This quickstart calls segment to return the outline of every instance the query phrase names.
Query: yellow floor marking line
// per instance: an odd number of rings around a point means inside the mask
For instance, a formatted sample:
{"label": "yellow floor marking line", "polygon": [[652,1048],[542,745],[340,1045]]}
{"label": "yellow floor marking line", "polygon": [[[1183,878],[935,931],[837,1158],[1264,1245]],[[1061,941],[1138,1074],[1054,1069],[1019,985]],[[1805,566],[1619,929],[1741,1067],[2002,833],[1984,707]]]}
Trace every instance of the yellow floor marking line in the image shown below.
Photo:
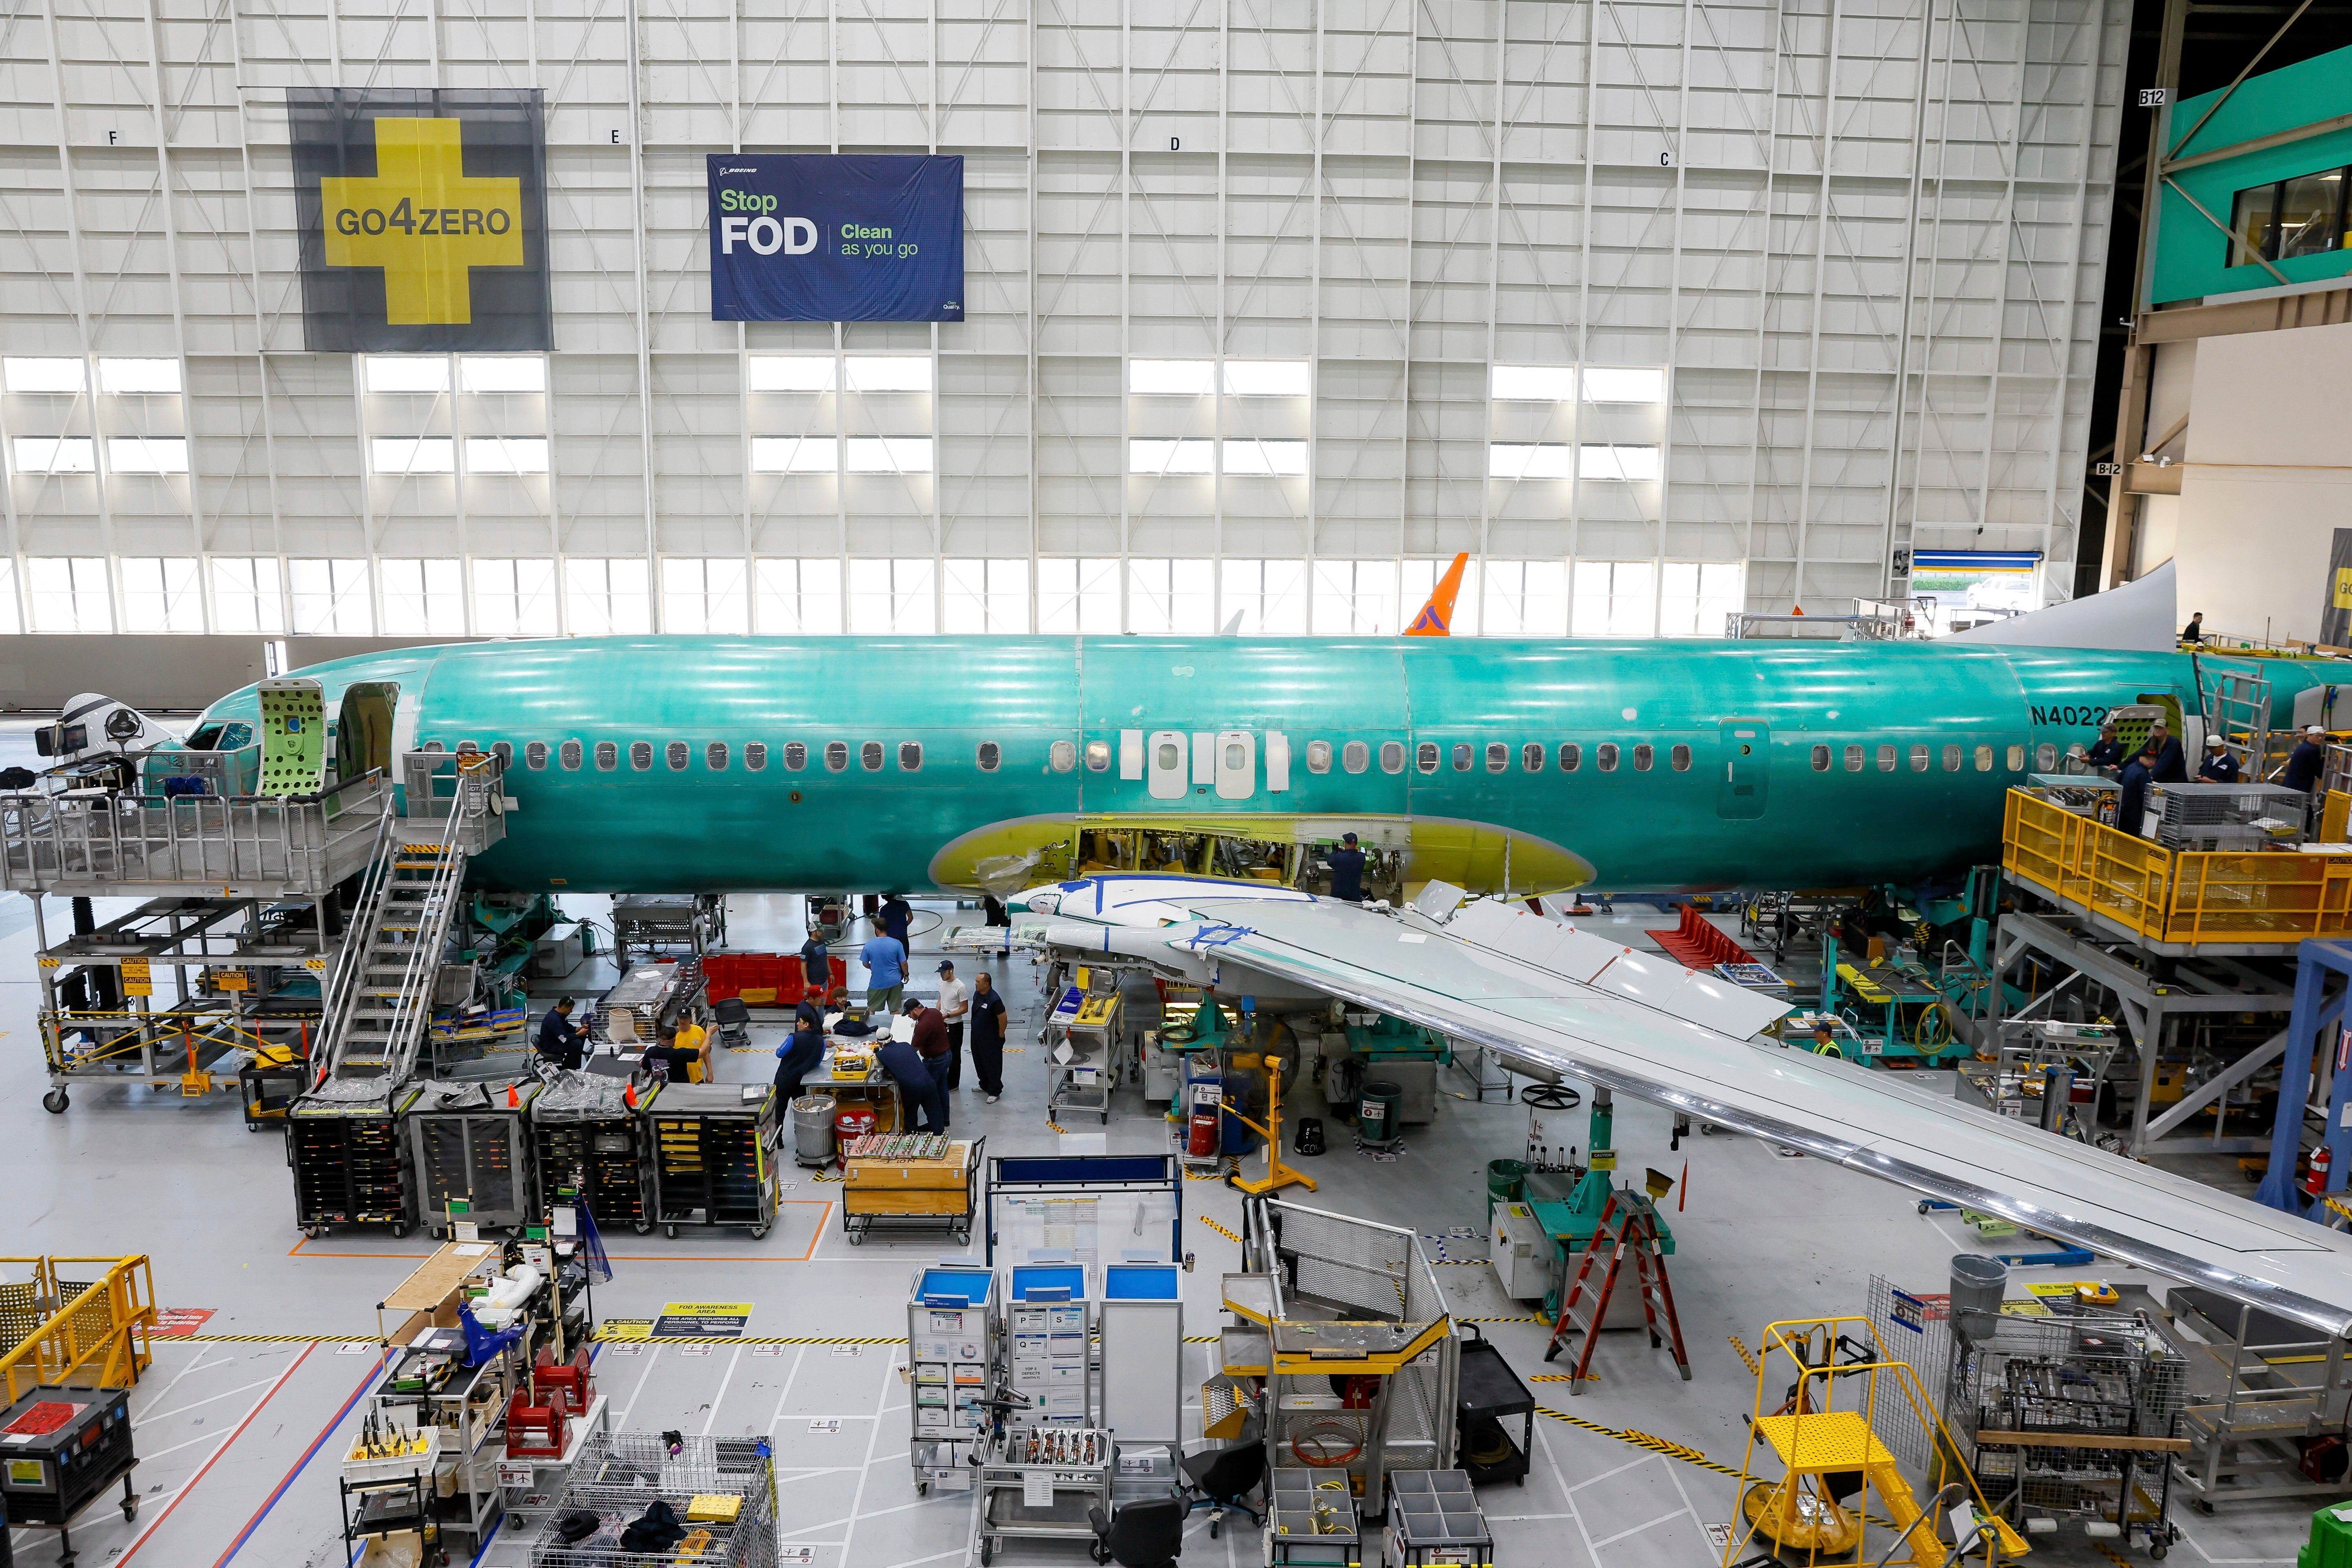
{"label": "yellow floor marking line", "polygon": [[1204,1215],[1198,1216],[1202,1223],[1207,1226],[1225,1238],[1237,1244],[1241,1242],[1241,1237],[1220,1222]]}
{"label": "yellow floor marking line", "polygon": [[1754,1355],[1745,1344],[1741,1337],[1737,1334],[1729,1334],[1727,1338],[1752,1375],[1760,1375],[1760,1367]]}
{"label": "yellow floor marking line", "polygon": [[1717,1475],[1737,1479],[1740,1471],[1714,1461],[1695,1448],[1633,1429],[1619,1430],[1540,1405],[1536,1407],[1538,1414],[1597,1435],[1606,1436],[1669,1458],[1677,1459]]}

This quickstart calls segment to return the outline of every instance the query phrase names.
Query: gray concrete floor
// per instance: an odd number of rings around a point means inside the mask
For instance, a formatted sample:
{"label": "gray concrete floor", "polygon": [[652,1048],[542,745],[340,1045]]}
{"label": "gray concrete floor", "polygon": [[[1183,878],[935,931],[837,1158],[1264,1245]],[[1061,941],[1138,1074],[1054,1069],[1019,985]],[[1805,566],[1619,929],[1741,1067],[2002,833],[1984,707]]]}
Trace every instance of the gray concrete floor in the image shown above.
{"label": "gray concrete floor", "polygon": [[[10,1093],[0,1099],[0,1189],[8,1194],[5,1254],[151,1255],[162,1305],[212,1310],[205,1333],[303,1336],[265,1342],[163,1343],[134,1396],[143,1507],[132,1524],[109,1506],[90,1510],[74,1536],[84,1563],[173,1568],[313,1568],[340,1561],[335,1462],[373,1367],[374,1305],[431,1247],[364,1231],[306,1242],[296,1228],[280,1139],[245,1131],[234,1099],[85,1086],[63,1117],[41,1111],[30,924],[12,900],[0,911],[0,1044]],[[1942,1290],[1951,1253],[1982,1246],[1950,1215],[1920,1215],[1901,1192],[1739,1137],[1693,1137],[1670,1153],[1664,1113],[1621,1103],[1616,1140],[1628,1173],[1654,1164],[1681,1179],[1672,1274],[1694,1372],[1686,1384],[1640,1333],[1605,1334],[1586,1392],[1538,1382],[1538,1399],[1591,1426],[1538,1417],[1536,1471],[1526,1485],[1485,1491],[1501,1563],[1589,1568],[1696,1568],[1721,1556],[1710,1531],[1731,1518],[1733,1482],[1710,1468],[1633,1447],[1612,1431],[1651,1433],[1738,1470],[1756,1383],[1731,1339],[1753,1347],[1770,1321],[1861,1310],[1873,1272],[1916,1291]],[[974,1504],[965,1496],[917,1497],[907,1457],[910,1421],[898,1346],[605,1345],[598,1373],[620,1427],[772,1436],[780,1467],[780,1538],[824,1568],[907,1568],[969,1560]],[[750,1300],[751,1337],[901,1336],[913,1270],[956,1248],[945,1238],[877,1237],[859,1248],[845,1244],[835,1186],[787,1169],[782,1218],[761,1242],[732,1230],[608,1238],[617,1277],[595,1294],[601,1317],[649,1317],[668,1300]],[[1473,1100],[1467,1077],[1452,1074],[1434,1124],[1412,1130],[1394,1163],[1375,1163],[1336,1138],[1333,1153],[1300,1162],[1323,1185],[1302,1201],[1447,1238],[1450,1256],[1479,1258],[1484,1220],[1486,1163],[1523,1151],[1526,1110]],[[1019,958],[987,963],[1016,1010],[1003,1102],[985,1106],[969,1071],[953,1114],[958,1133],[986,1133],[991,1154],[1050,1152],[1034,970]],[[2240,1568],[2287,1563],[2305,1533],[2308,1508],[2252,1504],[2208,1519],[2180,1509],[2179,1560]],[[1187,1332],[1215,1331],[1220,1273],[1237,1266],[1238,1197],[1214,1181],[1185,1185]],[[1441,1268],[1456,1316],[1482,1320],[1523,1375],[1559,1373],[1540,1360],[1545,1333],[1483,1265]],[[733,946],[792,945],[796,898],[734,900]],[[1165,1149],[1165,1118],[1124,1087],[1107,1132],[1113,1152]],[[1254,1531],[1211,1542],[1197,1513],[1186,1563],[1255,1563]],[[761,1025],[750,1049],[721,1058],[722,1078],[766,1079],[781,1028]],[[17,1562],[37,1568],[58,1561],[54,1531],[17,1530]],[[2036,1556],[2087,1565],[2105,1561],[2072,1528]],[[1601,928],[1633,940],[1664,919],[1623,904]],[[478,1561],[520,1565],[528,1543],[499,1533]],[[1010,1550],[999,1561],[1078,1563],[1080,1552]],[[1293,1105],[1319,1113],[1320,1086],[1307,1084]],[[564,988],[592,994],[604,977],[581,974]],[[579,899],[574,911],[601,918],[601,900]],[[937,963],[919,938],[919,975]]]}

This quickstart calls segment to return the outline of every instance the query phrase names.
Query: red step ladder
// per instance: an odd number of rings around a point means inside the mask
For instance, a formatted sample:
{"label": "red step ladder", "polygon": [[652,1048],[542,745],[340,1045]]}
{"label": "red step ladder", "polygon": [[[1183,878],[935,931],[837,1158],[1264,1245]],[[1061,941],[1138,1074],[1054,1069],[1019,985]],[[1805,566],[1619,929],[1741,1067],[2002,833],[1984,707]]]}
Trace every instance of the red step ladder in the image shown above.
{"label": "red step ladder", "polygon": [[[1572,1396],[1582,1394],[1601,1323],[1605,1321],[1625,1259],[1632,1258],[1652,1348],[1668,1347],[1685,1382],[1692,1376],[1660,1243],[1656,1213],[1652,1200],[1629,1189],[1612,1190],[1565,1298],[1543,1359],[1555,1361],[1568,1334],[1580,1331],[1584,1339],[1569,1387]],[[1606,1249],[1607,1260],[1596,1290],[1590,1284],[1597,1258]],[[1579,1314],[1582,1305],[1590,1316]]]}

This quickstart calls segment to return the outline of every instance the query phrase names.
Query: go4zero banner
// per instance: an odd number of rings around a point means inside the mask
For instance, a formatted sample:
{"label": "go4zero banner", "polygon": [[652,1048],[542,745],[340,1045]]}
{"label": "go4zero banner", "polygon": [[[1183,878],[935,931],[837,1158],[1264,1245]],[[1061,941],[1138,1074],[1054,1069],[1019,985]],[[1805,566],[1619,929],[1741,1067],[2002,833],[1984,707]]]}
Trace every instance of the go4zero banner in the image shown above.
{"label": "go4zero banner", "polygon": [[725,321],[960,321],[963,320],[963,159],[957,155],[725,154],[708,158],[713,320]]}
{"label": "go4zero banner", "polygon": [[316,353],[544,351],[553,346],[545,223],[545,147],[541,99],[539,90],[289,89],[287,94],[302,273],[306,346]]}

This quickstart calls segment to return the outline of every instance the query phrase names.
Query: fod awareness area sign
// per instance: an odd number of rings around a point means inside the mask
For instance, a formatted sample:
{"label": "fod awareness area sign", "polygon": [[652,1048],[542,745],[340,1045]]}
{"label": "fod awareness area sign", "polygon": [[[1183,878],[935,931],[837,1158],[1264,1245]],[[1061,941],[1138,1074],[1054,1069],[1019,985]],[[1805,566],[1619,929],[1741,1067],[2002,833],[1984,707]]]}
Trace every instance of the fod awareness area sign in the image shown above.
{"label": "fod awareness area sign", "polygon": [[955,155],[722,154],[709,157],[712,318],[723,321],[960,321],[963,320],[962,157]]}

